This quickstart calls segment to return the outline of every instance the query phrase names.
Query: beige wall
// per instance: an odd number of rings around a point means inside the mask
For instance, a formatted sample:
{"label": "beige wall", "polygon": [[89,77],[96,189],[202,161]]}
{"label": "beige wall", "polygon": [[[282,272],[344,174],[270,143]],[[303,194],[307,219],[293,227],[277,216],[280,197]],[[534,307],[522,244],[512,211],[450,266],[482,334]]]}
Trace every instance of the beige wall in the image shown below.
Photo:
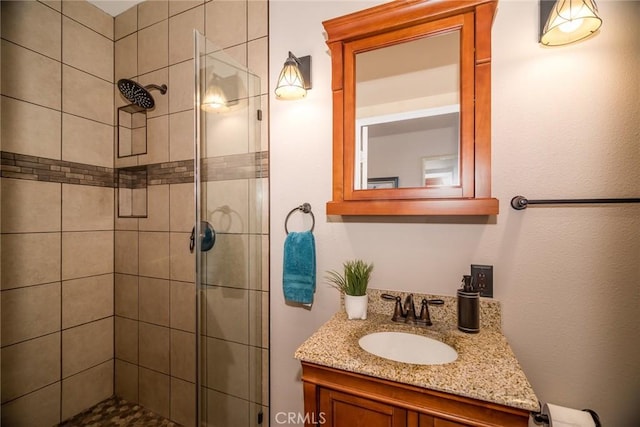
{"label": "beige wall", "polygon": [[71,162],[106,167],[113,165],[113,18],[84,2],[8,2],[2,1],[2,141],[3,159],[1,208],[2,212],[2,320],[2,424],[20,426],[54,425],[113,394],[113,188],[91,185],[77,185],[85,176],[70,168],[66,172],[46,167]]}
{"label": "beige wall", "polygon": [[[501,212],[496,218],[471,220],[392,219],[366,220],[327,218],[323,207],[331,196],[331,124],[330,63],[320,21],[365,7],[366,2],[290,2],[274,0],[270,4],[270,78],[274,82],[289,49],[296,55],[313,55],[313,88],[302,102],[271,101],[271,214],[272,348],[271,361],[272,413],[303,410],[299,363],[293,359],[294,350],[338,309],[338,294],[322,283],[323,271],[339,267],[343,260],[358,257],[376,263],[372,287],[452,295],[471,263],[492,264],[495,269],[495,297],[502,302],[504,332],[541,401],[579,408],[590,407],[599,412],[605,425],[634,425],[640,418],[637,402],[640,386],[637,358],[640,347],[637,320],[640,314],[640,295],[637,284],[640,268],[640,214],[638,205],[531,208],[520,213],[509,208],[509,200],[518,193],[531,198],[637,197],[640,193],[639,108],[638,66],[640,2],[599,2],[604,22],[601,33],[590,40],[566,47],[544,48],[537,44],[538,1],[501,1],[493,30],[493,195],[499,199]],[[284,305],[281,288],[282,270],[283,221],[289,209],[308,201],[316,214],[318,286],[312,311]],[[298,227],[308,226],[307,219],[300,217]]]}

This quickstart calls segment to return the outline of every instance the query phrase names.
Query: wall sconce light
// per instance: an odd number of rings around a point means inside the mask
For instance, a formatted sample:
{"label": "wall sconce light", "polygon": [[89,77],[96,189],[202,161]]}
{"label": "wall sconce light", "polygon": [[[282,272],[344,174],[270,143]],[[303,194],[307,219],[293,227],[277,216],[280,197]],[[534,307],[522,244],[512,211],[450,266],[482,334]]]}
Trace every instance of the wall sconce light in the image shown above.
{"label": "wall sconce light", "polygon": [[275,92],[277,99],[286,100],[297,100],[305,97],[308,90],[312,88],[311,81],[311,56],[306,56],[298,58],[289,51],[288,56],[285,62],[282,70],[279,76]]}
{"label": "wall sconce light", "polygon": [[597,7],[594,0],[540,0],[540,43],[547,46],[556,46],[568,44],[589,37],[600,28],[602,21],[597,12]]}

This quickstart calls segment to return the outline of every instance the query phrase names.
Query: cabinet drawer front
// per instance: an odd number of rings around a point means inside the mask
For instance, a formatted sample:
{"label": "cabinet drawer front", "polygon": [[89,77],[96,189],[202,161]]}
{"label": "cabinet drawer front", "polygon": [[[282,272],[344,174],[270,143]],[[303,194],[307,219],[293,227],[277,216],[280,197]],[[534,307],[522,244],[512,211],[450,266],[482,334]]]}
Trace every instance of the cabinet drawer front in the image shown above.
{"label": "cabinet drawer front", "polygon": [[325,426],[332,427],[406,427],[406,410],[331,390],[321,389],[320,394],[320,414],[324,416],[326,422]]}

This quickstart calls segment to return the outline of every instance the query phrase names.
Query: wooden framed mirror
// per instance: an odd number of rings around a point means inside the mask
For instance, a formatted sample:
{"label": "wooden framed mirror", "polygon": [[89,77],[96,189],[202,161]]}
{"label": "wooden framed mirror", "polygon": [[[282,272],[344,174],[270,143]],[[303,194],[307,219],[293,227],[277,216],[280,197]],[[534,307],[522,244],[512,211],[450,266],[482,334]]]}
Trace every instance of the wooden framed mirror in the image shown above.
{"label": "wooden framed mirror", "polygon": [[332,59],[333,121],[333,200],[327,203],[327,215],[493,215],[498,213],[498,200],[491,197],[491,106],[491,28],[498,0],[405,0],[395,1],[323,22]]}

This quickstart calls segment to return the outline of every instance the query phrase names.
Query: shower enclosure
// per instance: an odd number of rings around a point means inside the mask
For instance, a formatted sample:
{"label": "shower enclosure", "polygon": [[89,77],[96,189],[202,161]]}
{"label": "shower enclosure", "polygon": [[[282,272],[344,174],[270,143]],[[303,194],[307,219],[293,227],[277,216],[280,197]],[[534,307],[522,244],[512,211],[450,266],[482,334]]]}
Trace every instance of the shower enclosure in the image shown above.
{"label": "shower enclosure", "polygon": [[266,190],[266,153],[261,146],[261,103],[259,78],[195,31],[195,150],[195,224],[192,242],[196,255],[197,324],[196,334],[197,350],[197,410],[199,426],[251,426],[268,424],[268,283],[262,272],[266,264],[263,254],[267,247],[268,233],[263,201]]}

